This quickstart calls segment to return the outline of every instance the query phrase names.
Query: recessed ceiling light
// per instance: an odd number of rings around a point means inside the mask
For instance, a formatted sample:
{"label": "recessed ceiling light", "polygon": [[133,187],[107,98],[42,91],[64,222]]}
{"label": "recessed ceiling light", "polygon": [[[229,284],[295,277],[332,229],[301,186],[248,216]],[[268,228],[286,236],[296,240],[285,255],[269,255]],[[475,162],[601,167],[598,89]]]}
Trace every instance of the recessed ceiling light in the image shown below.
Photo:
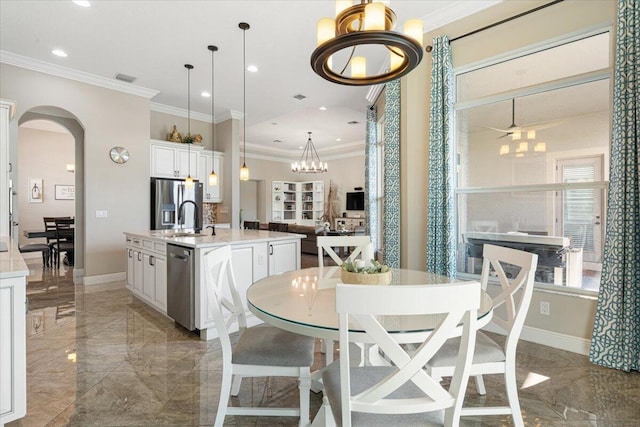
{"label": "recessed ceiling light", "polygon": [[270,122],[272,123],[270,124],[275,126],[279,124],[276,122]]}
{"label": "recessed ceiling light", "polygon": [[273,143],[281,143],[282,141],[278,139],[275,139],[274,141],[273,139]]}
{"label": "recessed ceiling light", "polygon": [[71,0],[77,5],[83,7],[90,7],[91,5],[90,1],[84,0]]}
{"label": "recessed ceiling light", "polygon": [[303,146],[299,146],[299,149],[303,149],[304,147]]}
{"label": "recessed ceiling light", "polygon": [[247,71],[251,72],[255,72],[254,73],[258,71],[258,67],[254,65],[250,65],[247,67]]}
{"label": "recessed ceiling light", "polygon": [[50,52],[53,54],[59,57],[67,57],[68,55],[64,50],[60,49],[54,49]]}
{"label": "recessed ceiling light", "polygon": [[298,100],[302,100],[306,98],[306,96],[302,94],[297,94],[292,97]]}
{"label": "recessed ceiling light", "polygon": [[326,111],[327,109],[327,107],[323,106],[322,105],[319,109],[322,111]]}
{"label": "recessed ceiling light", "polygon": [[341,138],[336,138],[337,143],[338,142],[341,142]]}
{"label": "recessed ceiling light", "polygon": [[211,94],[205,91],[204,90],[201,94],[202,97],[210,97],[211,95]]}
{"label": "recessed ceiling light", "polygon": [[359,122],[354,120],[347,122],[347,124],[352,125],[359,124]]}

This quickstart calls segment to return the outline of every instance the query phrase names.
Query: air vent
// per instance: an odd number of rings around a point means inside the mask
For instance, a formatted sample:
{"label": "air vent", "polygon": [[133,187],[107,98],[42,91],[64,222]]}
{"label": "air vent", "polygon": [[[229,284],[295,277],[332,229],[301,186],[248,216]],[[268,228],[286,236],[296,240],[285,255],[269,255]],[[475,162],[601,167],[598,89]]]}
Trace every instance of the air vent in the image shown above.
{"label": "air vent", "polygon": [[348,122],[347,123],[347,124],[351,125],[355,125],[360,123],[357,121],[350,121]]}
{"label": "air vent", "polygon": [[137,78],[135,77],[120,73],[118,73],[115,77],[115,79],[129,83],[133,83]]}
{"label": "air vent", "polygon": [[298,100],[302,100],[306,98],[306,96],[301,94],[298,94],[292,97]]}
{"label": "air vent", "polygon": [[281,143],[282,141],[278,139],[275,139],[274,141],[273,139],[273,143]]}

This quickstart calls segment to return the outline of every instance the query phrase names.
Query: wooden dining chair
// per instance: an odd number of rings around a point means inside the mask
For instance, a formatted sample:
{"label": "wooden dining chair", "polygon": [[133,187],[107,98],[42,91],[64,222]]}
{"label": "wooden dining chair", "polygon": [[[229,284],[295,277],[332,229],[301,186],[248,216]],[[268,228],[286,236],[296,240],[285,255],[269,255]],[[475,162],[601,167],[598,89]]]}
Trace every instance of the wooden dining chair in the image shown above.
{"label": "wooden dining chair", "polygon": [[243,228],[246,229],[250,229],[259,230],[260,226],[260,222],[258,221],[244,221],[243,224]]}
{"label": "wooden dining chair", "polygon": [[274,222],[269,222],[268,226],[268,230],[271,231],[284,232],[288,232],[288,223]]}
{"label": "wooden dining chair", "polygon": [[[323,372],[324,392],[337,425],[342,426],[450,426],[457,426],[469,375],[469,368],[474,348],[478,309],[480,305],[481,288],[479,282],[458,282],[435,285],[389,286],[368,286],[345,284],[336,284],[336,310],[339,314],[340,358]],[[423,367],[449,338],[460,335],[453,378],[447,389],[425,372]],[[389,361],[389,366],[354,366],[349,354],[349,344],[353,340],[377,345]],[[391,333],[380,323],[381,319],[389,320],[387,316],[398,316],[398,327],[415,316],[433,315],[433,330],[418,335]],[[418,349],[413,351],[403,344],[417,344]]]}
{"label": "wooden dining chair", "polygon": [[[516,378],[516,350],[519,339],[531,301],[538,255],[505,247],[485,244],[483,248],[483,264],[481,278],[482,289],[486,290],[490,277],[497,277],[501,287],[500,291],[493,299],[493,323],[506,333],[506,343],[503,347],[481,332],[477,333],[476,347],[469,373],[475,378],[478,394],[486,395],[482,374],[503,374],[509,406],[481,407],[464,407],[461,415],[490,415],[511,414],[515,426],[523,427],[524,425],[518,398]],[[446,343],[427,365],[427,370],[434,379],[452,376],[458,340],[454,339]],[[502,306],[502,311],[495,310]],[[515,275],[513,279],[508,278]]]}
{"label": "wooden dining chair", "polygon": [[54,222],[55,224],[55,240],[53,243],[52,259],[54,263],[54,267],[59,267],[60,263],[60,256],[61,252],[69,253],[74,251],[74,219],[68,218],[55,218]]}
{"label": "wooden dining chair", "polygon": [[52,233],[52,235],[46,237],[47,243],[50,248],[50,252],[53,253],[54,251],[54,247],[56,239],[55,238],[55,232],[56,228],[55,219],[71,219],[71,216],[64,216],[62,217],[43,217],[44,228],[46,232],[47,231]]}
{"label": "wooden dining chair", "polygon": [[[311,385],[310,368],[313,362],[314,350],[314,338],[291,333],[275,327],[265,325],[247,328],[245,311],[236,284],[231,262],[232,253],[230,245],[211,251],[204,255],[205,283],[210,317],[214,319],[222,348],[223,367],[221,389],[215,424],[216,427],[222,426],[226,415],[265,416],[299,416],[299,426],[309,425],[310,389]],[[244,407],[228,406],[230,395],[238,396],[242,377],[266,377],[277,376],[298,377],[300,408]],[[236,324],[241,333],[236,345],[232,347],[229,335]],[[224,296],[230,294],[231,300]]]}

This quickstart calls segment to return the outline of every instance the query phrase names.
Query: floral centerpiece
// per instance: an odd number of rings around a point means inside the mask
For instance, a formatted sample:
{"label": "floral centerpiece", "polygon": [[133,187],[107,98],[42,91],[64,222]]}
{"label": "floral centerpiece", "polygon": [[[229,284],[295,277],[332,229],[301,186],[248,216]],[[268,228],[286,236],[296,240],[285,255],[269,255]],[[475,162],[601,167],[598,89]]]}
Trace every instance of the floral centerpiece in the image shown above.
{"label": "floral centerpiece", "polygon": [[387,265],[381,264],[374,259],[371,259],[369,263],[363,260],[356,260],[352,263],[347,261],[342,264],[341,277],[342,282],[348,284],[388,285],[391,281],[392,275],[392,271]]}

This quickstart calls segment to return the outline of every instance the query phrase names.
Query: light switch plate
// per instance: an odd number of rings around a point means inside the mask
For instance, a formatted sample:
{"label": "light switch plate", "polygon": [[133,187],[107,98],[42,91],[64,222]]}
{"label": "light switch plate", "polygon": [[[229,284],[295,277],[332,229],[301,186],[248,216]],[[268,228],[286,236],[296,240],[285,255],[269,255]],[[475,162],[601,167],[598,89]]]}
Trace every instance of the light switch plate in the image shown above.
{"label": "light switch plate", "polygon": [[106,210],[96,210],[96,218],[107,218],[108,216],[108,211]]}

